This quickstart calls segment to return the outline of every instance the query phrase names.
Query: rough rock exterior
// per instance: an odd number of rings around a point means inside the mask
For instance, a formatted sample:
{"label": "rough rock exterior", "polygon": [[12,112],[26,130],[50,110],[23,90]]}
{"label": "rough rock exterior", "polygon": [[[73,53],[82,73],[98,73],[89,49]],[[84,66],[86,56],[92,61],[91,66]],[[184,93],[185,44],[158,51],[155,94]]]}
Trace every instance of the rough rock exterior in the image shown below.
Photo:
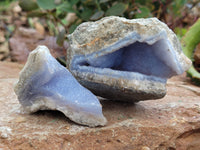
{"label": "rough rock exterior", "polygon": [[[126,79],[127,73],[117,72],[113,71],[112,66],[110,70],[102,65],[102,64],[110,60],[103,58],[101,59],[100,56],[105,56],[113,53],[120,49],[136,42],[143,43],[147,45],[152,45],[160,40],[166,41],[168,47],[166,47],[166,55],[170,55],[172,61],[165,62],[168,67],[170,62],[174,61],[173,66],[178,66],[176,71],[167,78],[177,74],[181,74],[190,67],[191,61],[182,53],[181,46],[176,36],[166,25],[155,18],[129,20],[124,18],[111,16],[112,17],[107,17],[95,22],[87,22],[80,25],[69,37],[70,47],[67,53],[67,63],[68,67],[73,74],[79,81],[83,85],[97,95],[111,99],[116,99],[126,101],[136,102],[140,100],[162,98],[166,93],[165,80],[152,76],[135,73],[133,72],[130,79]],[[99,57],[100,59],[99,65],[103,68],[94,68],[92,63],[97,62]],[[159,55],[165,59],[165,54],[161,51]],[[90,69],[88,69],[88,61],[91,62]],[[160,49],[162,49],[161,45]]]}
{"label": "rough rock exterior", "polygon": [[64,150],[68,149],[75,150],[79,149],[112,150],[149,150],[183,150],[187,149],[196,150],[200,150],[200,103],[199,99],[200,95],[200,88],[193,85],[190,82],[184,75],[175,77],[169,80],[167,86],[168,91],[165,98],[154,101],[152,100],[131,104],[117,102],[101,101],[103,108],[103,112],[109,123],[104,127],[92,128],[76,125],[65,117],[63,114],[55,111],[42,111],[32,115],[24,114],[19,111],[20,105],[12,88],[19,78],[19,72],[23,66],[18,64],[4,62],[0,62],[0,135],[0,149],[7,150],[15,149],[16,150],[33,150],[38,149],[42,150],[55,149]]}

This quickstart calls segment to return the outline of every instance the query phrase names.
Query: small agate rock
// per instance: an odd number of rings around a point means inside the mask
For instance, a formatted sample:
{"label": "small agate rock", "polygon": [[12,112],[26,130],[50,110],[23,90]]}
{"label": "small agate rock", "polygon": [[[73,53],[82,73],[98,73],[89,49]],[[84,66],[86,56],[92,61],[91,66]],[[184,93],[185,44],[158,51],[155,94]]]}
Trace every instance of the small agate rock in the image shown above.
{"label": "small agate rock", "polygon": [[191,62],[182,52],[181,46],[175,34],[167,26],[167,25],[161,22],[157,18],[141,19],[134,19],[130,20],[120,17],[110,16],[112,17],[107,17],[95,22],[87,22],[79,25],[73,33],[68,36],[70,43],[70,48],[68,49],[67,66],[80,83],[97,95],[114,100],[119,100],[123,101],[136,102],[141,100],[156,99],[164,97],[166,93],[166,83],[167,79],[175,75],[181,74],[190,67]]}
{"label": "small agate rock", "polygon": [[80,85],[67,69],[59,64],[51,55],[47,47],[43,46],[38,46],[35,50],[30,53],[28,60],[22,71],[21,71],[19,80],[14,89],[22,106],[25,111],[30,113],[35,112],[39,110],[57,110],[62,112],[69,118],[75,122],[81,124],[91,126],[101,126],[106,124],[106,120],[102,113],[102,109],[101,105],[96,97],[88,90]]}

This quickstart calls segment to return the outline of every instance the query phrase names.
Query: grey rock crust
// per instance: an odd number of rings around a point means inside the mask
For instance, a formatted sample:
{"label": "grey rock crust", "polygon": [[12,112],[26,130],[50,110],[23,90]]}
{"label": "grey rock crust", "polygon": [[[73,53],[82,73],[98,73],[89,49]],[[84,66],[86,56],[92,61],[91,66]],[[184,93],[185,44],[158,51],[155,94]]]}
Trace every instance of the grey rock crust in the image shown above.
{"label": "grey rock crust", "polygon": [[[72,73],[78,80],[81,84],[91,90],[94,94],[114,100],[119,100],[123,101],[136,102],[142,100],[152,99],[156,99],[161,98],[165,96],[166,92],[165,82],[161,82],[154,80],[150,80],[143,78],[136,77],[132,79],[120,78],[116,78],[112,76],[99,74],[97,73],[78,70],[73,63],[76,56],[85,56],[96,52],[101,51],[106,54],[103,50],[113,46],[119,41],[124,39],[128,36],[132,34],[136,35],[136,41],[140,42],[144,42],[151,45],[160,39],[167,39],[172,49],[169,51],[172,51],[178,62],[181,70],[176,74],[181,74],[190,67],[191,61],[183,54],[180,43],[176,36],[171,29],[169,29],[167,25],[160,21],[156,18],[142,19],[134,19],[130,20],[120,17],[110,16],[95,22],[89,22],[83,23],[77,27],[77,28],[72,34],[68,36],[70,44],[70,46],[67,52],[67,66]],[[114,52],[117,49],[113,49]]]}

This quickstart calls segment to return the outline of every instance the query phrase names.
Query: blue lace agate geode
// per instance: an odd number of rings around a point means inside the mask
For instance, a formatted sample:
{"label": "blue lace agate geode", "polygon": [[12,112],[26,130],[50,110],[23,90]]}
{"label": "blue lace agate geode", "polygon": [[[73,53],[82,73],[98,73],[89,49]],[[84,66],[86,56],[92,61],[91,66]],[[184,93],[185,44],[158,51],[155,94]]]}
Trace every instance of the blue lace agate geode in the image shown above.
{"label": "blue lace agate geode", "polygon": [[119,100],[123,101],[136,102],[142,100],[162,98],[166,93],[166,87],[165,87],[167,79],[175,75],[181,74],[190,67],[191,61],[182,53],[181,46],[175,34],[166,25],[155,18],[141,19],[134,19],[130,20],[120,17],[110,16],[112,17],[107,17],[95,22],[86,22],[77,27],[75,31],[69,36],[70,46],[67,53],[67,64],[69,69],[82,85],[86,87],[97,95],[114,100]]}
{"label": "blue lace agate geode", "polygon": [[15,91],[21,104],[26,112],[30,112],[31,113],[40,110],[44,110],[48,109],[53,110],[58,110],[62,112],[69,118],[75,122],[85,125],[91,126],[106,125],[106,120],[102,113],[102,109],[101,105],[96,97],[88,90],[79,84],[76,80],[67,69],[59,64],[51,55],[47,47],[43,46],[38,46],[35,50],[30,53],[28,60],[22,71],[21,71],[19,80],[15,87]]}

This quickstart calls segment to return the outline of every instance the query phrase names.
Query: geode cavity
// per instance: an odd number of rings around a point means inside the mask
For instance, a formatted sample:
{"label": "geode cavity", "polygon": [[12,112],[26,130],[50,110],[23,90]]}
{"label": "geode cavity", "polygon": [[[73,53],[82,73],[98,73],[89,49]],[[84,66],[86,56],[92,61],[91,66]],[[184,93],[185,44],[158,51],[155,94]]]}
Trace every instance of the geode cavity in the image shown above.
{"label": "geode cavity", "polygon": [[82,85],[86,87],[95,94],[109,99],[116,100],[135,102],[142,100],[162,98],[166,93],[166,83],[167,79],[175,75],[181,74],[190,67],[191,62],[182,52],[181,46],[175,34],[166,25],[155,18],[143,19],[137,19],[129,20],[124,18],[111,16],[112,17],[107,17],[95,22],[87,22],[80,25],[77,28],[72,34],[68,36],[70,43],[70,48],[68,51],[67,64],[69,69]]}

